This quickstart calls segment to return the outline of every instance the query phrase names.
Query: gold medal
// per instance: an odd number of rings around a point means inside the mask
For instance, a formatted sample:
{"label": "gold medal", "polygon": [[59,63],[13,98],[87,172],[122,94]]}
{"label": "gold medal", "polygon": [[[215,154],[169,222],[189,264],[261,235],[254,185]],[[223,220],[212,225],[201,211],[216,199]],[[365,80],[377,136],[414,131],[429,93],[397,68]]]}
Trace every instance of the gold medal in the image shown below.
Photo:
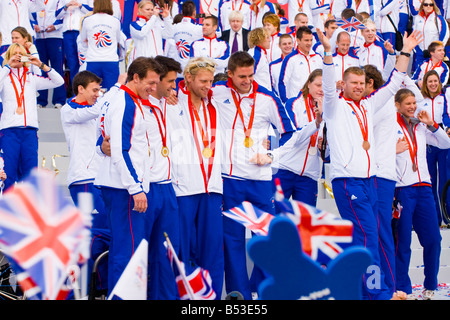
{"label": "gold medal", "polygon": [[16,109],[16,114],[21,115],[25,112],[24,111],[23,106],[22,108],[21,106]]}
{"label": "gold medal", "polygon": [[148,147],[148,152],[150,158],[151,155],[151,151],[150,147]]}
{"label": "gold medal", "polygon": [[161,150],[161,153],[163,157],[168,157],[169,153],[169,149],[165,146],[163,146]]}
{"label": "gold medal", "polygon": [[212,149],[208,147],[205,147],[202,152],[203,157],[208,158],[210,158],[212,155]]}
{"label": "gold medal", "polygon": [[369,141],[365,140],[362,145],[364,150],[366,150],[366,151],[370,149],[370,145]]}
{"label": "gold medal", "polygon": [[250,137],[246,137],[244,140],[244,146],[248,148],[252,147],[253,145],[253,139]]}
{"label": "gold medal", "polygon": [[417,170],[417,166],[414,162],[412,165],[412,169],[415,173]]}

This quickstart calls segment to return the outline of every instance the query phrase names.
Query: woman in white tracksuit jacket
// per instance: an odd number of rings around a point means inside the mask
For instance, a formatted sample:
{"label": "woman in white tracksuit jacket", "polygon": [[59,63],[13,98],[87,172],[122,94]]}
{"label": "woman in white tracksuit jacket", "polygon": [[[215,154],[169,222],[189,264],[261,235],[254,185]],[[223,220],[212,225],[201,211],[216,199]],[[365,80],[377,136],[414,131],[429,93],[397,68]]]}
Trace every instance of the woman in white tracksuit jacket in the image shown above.
{"label": "woman in white tracksuit jacket", "polygon": [[[0,71],[0,97],[3,102],[3,112],[0,120],[1,144],[0,148],[3,152],[3,156],[5,167],[5,171],[8,177],[5,181],[5,190],[14,183],[27,175],[38,164],[38,139],[37,135],[38,125],[38,119],[36,99],[36,94],[37,90],[49,89],[64,85],[64,79],[60,76],[58,72],[42,63],[36,56],[28,55],[29,63],[21,62],[21,57],[27,56],[26,49],[22,46],[18,44],[12,44],[6,52],[3,67]],[[37,75],[29,71],[30,64],[40,67],[41,70],[48,73],[46,78]]]}
{"label": "woman in white tracksuit jacket", "polygon": [[407,142],[408,147],[404,152],[398,151],[396,161],[397,180],[395,198],[403,207],[394,230],[397,251],[396,256],[396,288],[408,294],[412,293],[411,281],[408,274],[411,252],[412,227],[417,234],[420,242],[423,247],[424,269],[424,299],[430,299],[437,286],[437,276],[439,269],[439,261],[441,250],[441,237],[437,221],[437,217],[427,164],[426,153],[427,143],[441,148],[450,148],[450,138],[425,110],[420,111],[415,119],[416,105],[416,99],[412,91],[405,89],[400,89],[395,96],[395,103],[398,111],[397,116],[397,133],[396,140],[401,139]]}
{"label": "woman in white tracksuit jacket", "polygon": [[423,53],[433,41],[440,41],[445,44],[449,38],[449,30],[448,25],[441,13],[434,0],[423,0],[417,10],[414,5],[413,0],[409,0],[410,11],[414,18],[413,21],[413,30],[418,30],[423,34],[424,40],[414,49],[416,50],[413,61],[412,72],[414,72],[417,67],[420,66],[425,59]]}
{"label": "woman in white tracksuit jacket", "polygon": [[136,58],[140,56],[149,57],[154,57],[158,55],[164,55],[163,39],[171,38],[173,33],[172,25],[173,21],[168,6],[161,13],[162,20],[160,17],[159,7],[154,6],[152,2],[147,0],[144,0],[139,3],[137,19],[130,24],[130,33],[134,43],[134,48],[130,54],[128,64],[130,64]]}

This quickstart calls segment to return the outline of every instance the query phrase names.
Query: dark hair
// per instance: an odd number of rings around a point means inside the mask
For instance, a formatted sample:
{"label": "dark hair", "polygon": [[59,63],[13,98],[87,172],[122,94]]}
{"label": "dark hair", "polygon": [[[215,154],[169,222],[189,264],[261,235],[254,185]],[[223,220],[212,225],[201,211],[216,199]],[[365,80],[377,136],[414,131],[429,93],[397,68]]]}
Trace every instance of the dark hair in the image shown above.
{"label": "dark hair", "polygon": [[305,26],[303,26],[299,28],[298,29],[296,32],[296,38],[300,40],[302,39],[304,33],[305,34],[311,34],[312,36],[312,31],[307,27]]}
{"label": "dark hair", "polygon": [[75,75],[72,81],[72,88],[75,96],[78,95],[78,88],[80,85],[84,88],[87,88],[88,85],[93,82],[100,84],[102,81],[102,79],[92,72],[85,70],[86,71],[81,71]]}
{"label": "dark hair", "polygon": [[330,19],[326,21],[324,25],[325,28],[327,28],[331,25],[330,24],[336,23],[336,20],[332,19]]}
{"label": "dark hair", "polygon": [[233,72],[239,67],[245,67],[254,66],[255,62],[254,58],[247,52],[245,51],[237,51],[231,55],[228,61],[228,71],[229,69],[232,73]]}
{"label": "dark hair", "polygon": [[182,73],[182,69],[181,64],[177,61],[171,58],[164,56],[159,55],[154,58],[160,65],[163,69],[163,73],[160,74],[160,79],[162,80],[169,72],[174,71],[177,73]]}
{"label": "dark hair", "polygon": [[394,97],[395,103],[400,103],[409,96],[413,96],[415,97],[414,93],[411,90],[406,88],[403,88],[398,90]]}
{"label": "dark hair", "polygon": [[347,8],[343,10],[341,14],[342,19],[348,20],[349,19],[352,17],[354,17],[356,14],[354,10],[355,9]]}
{"label": "dark hair", "polygon": [[378,69],[373,65],[364,65],[364,67],[366,81],[367,84],[371,78],[373,81],[373,88],[376,90],[383,86],[384,82],[382,75]]}
{"label": "dark hair", "polygon": [[185,1],[182,5],[181,10],[182,15],[185,16],[189,17],[193,16],[193,15],[196,10],[196,6],[194,2],[190,0],[187,0],[189,1]]}
{"label": "dark hair", "polygon": [[154,58],[144,57],[137,57],[131,64],[128,68],[127,73],[127,81],[133,80],[135,74],[139,75],[139,79],[144,79],[147,75],[147,71],[152,71],[160,75],[165,72],[163,68]]}
{"label": "dark hair", "polygon": [[[423,83],[421,88],[421,92],[423,96],[428,98],[432,98],[436,95],[440,93],[442,89],[442,85],[439,74],[438,74],[436,70],[430,70],[426,72],[422,80],[423,80]],[[433,76],[437,77],[439,84],[437,92],[437,94],[431,93],[427,85],[428,78],[430,77]]]}
{"label": "dark hair", "polygon": [[203,20],[203,21],[208,20],[206,19],[212,20],[213,26],[218,26],[219,21],[217,17],[212,15],[208,16],[206,16]]}
{"label": "dark hair", "polygon": [[96,0],[94,1],[93,10],[93,14],[98,13],[105,13],[109,15],[113,15],[113,9],[112,2],[109,0]]}

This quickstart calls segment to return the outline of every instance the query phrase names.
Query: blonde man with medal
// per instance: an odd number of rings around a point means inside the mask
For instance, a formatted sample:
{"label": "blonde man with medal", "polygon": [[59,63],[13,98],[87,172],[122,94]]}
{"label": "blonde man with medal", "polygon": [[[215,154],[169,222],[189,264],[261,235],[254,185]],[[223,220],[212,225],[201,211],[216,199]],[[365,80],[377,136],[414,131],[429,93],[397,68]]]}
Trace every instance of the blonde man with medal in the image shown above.
{"label": "blonde man with medal", "polygon": [[[370,95],[364,97],[365,79],[365,71],[357,67],[350,67],[344,72],[342,88],[342,95],[337,94],[335,86],[336,80],[330,41],[318,30],[319,39],[324,46],[323,85],[324,94],[323,107],[323,117],[327,124],[328,132],[328,141],[331,153],[330,177],[336,202],[340,215],[345,219],[352,221],[354,225],[353,236],[353,244],[363,246],[371,252],[375,269],[364,274],[363,281],[363,299],[389,299],[393,297],[389,291],[384,281],[384,274],[380,268],[380,260],[378,248],[379,237],[377,227],[377,198],[375,182],[376,170],[373,125],[374,106],[393,107],[388,102],[401,86],[406,74],[410,53],[422,39],[419,33],[415,32],[404,38],[404,47],[400,54],[394,70],[386,84]],[[376,276],[379,281],[378,287],[370,283],[372,276]]]}
{"label": "blonde man with medal", "polygon": [[[0,150],[2,148],[7,178],[5,182],[5,191],[17,181],[28,174],[32,169],[38,165],[38,139],[37,132],[39,127],[36,97],[37,90],[54,88],[64,84],[64,80],[57,72],[40,61],[37,57],[27,54],[26,50],[22,45],[13,43],[7,50],[4,57],[3,66],[0,70],[0,99],[3,103],[3,110],[0,121],[0,128],[2,135]],[[47,73],[46,77],[38,76],[29,71],[30,65],[36,66]]]}
{"label": "blonde man with medal", "polygon": [[[222,167],[222,171],[224,194],[224,211],[239,205],[244,201],[250,201],[261,210],[274,214],[275,210],[273,201],[272,182],[272,170],[269,164],[250,162],[258,154],[266,154],[267,150],[263,144],[268,135],[270,126],[274,125],[281,134],[296,131],[293,124],[280,100],[271,92],[260,86],[253,80],[255,59],[246,52],[239,51],[231,55],[228,66],[228,80],[217,83],[213,89],[213,100],[217,105],[220,114],[221,128],[225,135],[222,146],[224,155]],[[252,292],[256,292],[256,286],[263,277],[259,269],[253,268],[252,281],[249,280],[246,266],[245,229],[242,225],[224,216],[225,279],[227,292],[238,291],[248,300],[252,299]]]}
{"label": "blonde man with medal", "polygon": [[211,100],[211,89],[214,78],[216,64],[212,59],[204,57],[197,57],[189,60],[184,70],[184,79],[179,83],[178,98],[178,104],[167,108],[167,119],[170,130],[172,173],[172,181],[177,198],[180,218],[180,258],[188,267],[190,261],[203,268],[208,270],[212,279],[212,287],[216,294],[216,299],[220,299],[222,292],[224,269],[222,220],[222,189],[221,166],[222,153],[221,144],[221,134],[218,111]]}

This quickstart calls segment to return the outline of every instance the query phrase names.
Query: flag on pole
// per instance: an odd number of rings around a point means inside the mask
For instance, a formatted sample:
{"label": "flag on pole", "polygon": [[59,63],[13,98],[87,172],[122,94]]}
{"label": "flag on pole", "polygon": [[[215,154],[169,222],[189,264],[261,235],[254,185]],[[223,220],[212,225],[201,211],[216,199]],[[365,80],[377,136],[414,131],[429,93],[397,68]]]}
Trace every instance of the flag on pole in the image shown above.
{"label": "flag on pole", "polygon": [[147,300],[147,281],[148,259],[148,242],[144,239],[143,239],[134,253],[115,286],[111,292],[108,300]]}
{"label": "flag on pole", "polygon": [[61,288],[67,277],[69,266],[79,263],[81,255],[85,261],[84,242],[89,241],[90,235],[86,219],[83,215],[64,194],[62,190],[57,184],[53,173],[44,170],[34,169],[27,178],[7,191],[0,201],[0,247],[10,259],[16,270],[18,281],[27,297],[36,299],[47,299],[52,300],[61,298]]}
{"label": "flag on pole", "polygon": [[247,201],[243,201],[241,205],[237,206],[226,211],[223,211],[223,215],[232,219],[240,223],[245,227],[249,229],[253,232],[258,235],[267,235],[270,223],[274,216],[257,208],[251,203]]}
{"label": "flag on pole", "polygon": [[184,263],[180,261],[166,233],[166,240],[164,243],[167,249],[167,254],[173,270],[178,289],[179,295],[181,300],[213,300],[217,297],[212,287],[212,280],[208,271],[198,266],[191,274],[187,274]]}
{"label": "flag on pole", "polygon": [[350,21],[347,20],[342,18],[343,19],[337,18],[336,20],[336,24],[340,27],[348,32],[354,32],[358,30],[362,30],[366,28],[364,24],[354,17],[351,17]]}

